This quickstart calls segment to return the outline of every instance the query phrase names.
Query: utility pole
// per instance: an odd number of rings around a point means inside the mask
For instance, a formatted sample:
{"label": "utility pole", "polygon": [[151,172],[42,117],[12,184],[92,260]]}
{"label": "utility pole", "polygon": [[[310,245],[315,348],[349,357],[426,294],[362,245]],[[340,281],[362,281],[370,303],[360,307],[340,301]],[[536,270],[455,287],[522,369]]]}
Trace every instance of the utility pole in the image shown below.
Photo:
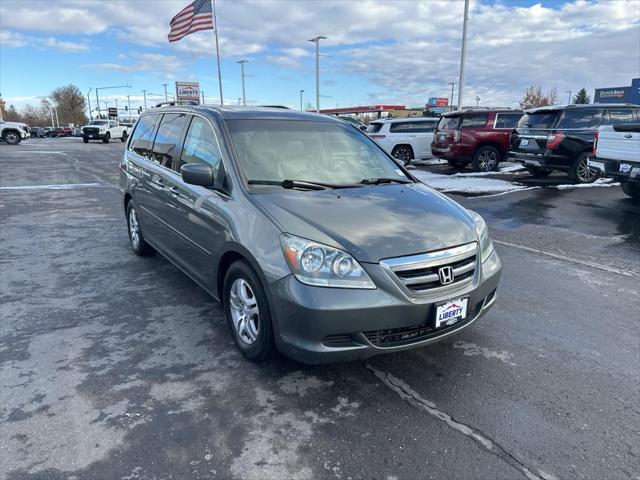
{"label": "utility pole", "polygon": [[458,86],[458,110],[462,109],[463,94],[464,84],[464,74],[465,60],[466,50],[467,32],[468,16],[469,4],[469,0],[465,0],[464,13],[462,42],[461,55],[460,70]]}
{"label": "utility pole", "polygon": [[92,115],[91,105],[90,94],[92,89],[90,86],[89,92],[88,90],[87,97],[88,105],[90,121],[93,120]]}
{"label": "utility pole", "polygon": [[58,116],[57,107],[54,107],[56,120],[56,127],[59,128],[59,120]]}
{"label": "utility pole", "polygon": [[303,109],[303,93],[306,91],[301,89],[300,92],[300,110],[302,113]]}
{"label": "utility pole", "polygon": [[165,83],[161,85],[165,86],[164,87],[165,97],[165,102],[168,101],[167,85],[169,84]]}
{"label": "utility pole", "polygon": [[316,43],[316,103],[316,113],[319,113],[320,109],[320,81],[319,62],[320,52],[319,50],[320,40],[328,38],[324,36],[316,36],[308,41]]}
{"label": "utility pole", "polygon": [[242,106],[246,106],[245,85],[245,81],[244,64],[248,62],[248,60],[244,60],[244,59],[237,62],[236,63],[240,64],[241,68],[241,72],[242,92]]}
{"label": "utility pole", "polygon": [[130,95],[127,95],[128,106],[129,118],[129,123],[131,123],[131,108],[130,99]]}
{"label": "utility pole", "polygon": [[147,107],[147,103],[146,94],[147,90],[142,90],[144,98],[144,108],[146,111]]}
{"label": "utility pole", "polygon": [[452,112],[453,110],[454,102],[453,104],[454,98],[454,90],[455,82],[450,82],[447,84],[451,86],[451,87],[450,106]]}
{"label": "utility pole", "polygon": [[[116,107],[116,120],[119,121],[119,111],[118,100],[116,97],[115,101]],[[107,110],[108,112],[108,109]]]}
{"label": "utility pole", "polygon": [[565,92],[568,93],[568,104],[571,104],[571,94],[572,94],[571,90],[569,90]]}
{"label": "utility pole", "polygon": [[202,102],[203,106],[205,103],[205,98],[204,91],[201,90],[201,94]]}

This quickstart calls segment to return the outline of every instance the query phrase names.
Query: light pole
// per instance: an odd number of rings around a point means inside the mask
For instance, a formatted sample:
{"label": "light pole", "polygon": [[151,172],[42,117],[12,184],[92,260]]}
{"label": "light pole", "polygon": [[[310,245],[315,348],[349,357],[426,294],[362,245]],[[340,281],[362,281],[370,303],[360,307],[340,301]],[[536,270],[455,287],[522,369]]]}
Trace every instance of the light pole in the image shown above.
{"label": "light pole", "polygon": [[478,96],[475,97],[476,103],[476,108],[480,107],[479,106],[480,97]]}
{"label": "light pole", "polygon": [[569,90],[565,92],[568,93],[568,104],[571,104],[571,94],[572,94],[571,90]]}
{"label": "light pole", "polygon": [[129,85],[125,85],[121,86],[96,87],[96,103],[98,111],[98,116],[99,118],[100,114],[99,93],[98,95],[99,90],[107,89],[122,88],[131,88],[131,86]]}
{"label": "light pole", "polygon": [[88,109],[89,111],[90,121],[93,120],[92,115],[91,105],[90,94],[92,89],[91,86],[89,90],[87,93]]}
{"label": "light pole", "polygon": [[55,112],[56,123],[56,127],[59,128],[59,120],[58,116],[57,107],[53,107]]}
{"label": "light pole", "polygon": [[319,74],[320,76],[319,67],[319,62],[320,52],[319,50],[320,40],[328,38],[324,36],[317,36],[308,40],[315,43],[316,55],[316,113],[319,113],[320,107],[320,85]]}
{"label": "light pole", "polygon": [[147,107],[147,103],[146,94],[147,90],[142,90],[144,98],[144,108],[146,111]]}
{"label": "light pole", "polygon": [[130,99],[130,95],[127,95],[128,108],[129,116],[129,123],[131,123],[131,108]]}
{"label": "light pole", "polygon": [[454,91],[455,82],[450,82],[447,84],[451,86],[451,88],[450,105],[451,111],[453,111],[453,107]]}
{"label": "light pole", "polygon": [[300,110],[303,111],[303,93],[306,91],[301,89],[299,93],[300,93]]}
{"label": "light pole", "polygon": [[458,110],[461,110],[462,106],[463,95],[464,81],[464,71],[466,50],[467,32],[468,16],[469,4],[469,0],[465,0],[464,12],[463,27],[463,32],[461,54],[460,70],[458,86]]}
{"label": "light pole", "polygon": [[164,88],[165,101],[168,101],[167,84],[168,85],[167,83],[163,84],[162,84]]}
{"label": "light pole", "polygon": [[248,60],[244,60],[244,59],[237,62],[235,62],[241,65],[241,71],[242,91],[242,106],[246,106],[245,85],[245,83],[244,64],[248,62]]}

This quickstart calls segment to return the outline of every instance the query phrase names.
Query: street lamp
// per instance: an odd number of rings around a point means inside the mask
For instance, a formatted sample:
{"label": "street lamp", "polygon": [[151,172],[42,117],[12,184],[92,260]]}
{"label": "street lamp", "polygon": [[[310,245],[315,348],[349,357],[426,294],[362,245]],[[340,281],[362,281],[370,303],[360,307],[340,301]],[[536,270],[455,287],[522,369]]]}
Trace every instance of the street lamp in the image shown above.
{"label": "street lamp", "polygon": [[306,91],[301,89],[299,93],[300,93],[300,110],[303,111],[303,93]]}
{"label": "street lamp", "polygon": [[125,85],[121,86],[96,87],[96,101],[98,112],[98,116],[99,118],[100,114],[99,93],[98,95],[99,90],[107,89],[122,88],[131,88],[131,86],[129,85]]}
{"label": "street lamp", "polygon": [[129,123],[131,123],[131,108],[130,99],[130,95],[127,95],[128,106],[129,118]]}
{"label": "street lamp", "polygon": [[142,90],[144,98],[144,108],[146,111],[147,107],[147,103],[146,94],[147,90]]}
{"label": "street lamp", "polygon": [[479,105],[480,97],[478,96],[475,97],[476,102],[476,106],[478,109]]}
{"label": "street lamp", "polygon": [[450,105],[451,111],[453,111],[453,107],[454,91],[455,82],[450,82],[447,84],[451,86],[451,90]]}
{"label": "street lamp", "polygon": [[569,90],[565,92],[568,93],[568,104],[571,104],[571,94],[572,94],[571,90]]}
{"label": "street lamp", "polygon": [[87,93],[88,109],[89,111],[90,121],[93,120],[92,116],[91,103],[90,98],[90,94],[92,89],[91,86],[89,90]]}
{"label": "street lamp", "polygon": [[319,64],[320,51],[319,50],[320,40],[328,38],[324,36],[317,36],[308,40],[315,43],[316,57],[316,113],[319,113],[320,108],[320,97]]}
{"label": "street lamp", "polygon": [[242,106],[246,106],[245,85],[245,83],[244,64],[248,62],[248,60],[244,60],[244,59],[237,62],[235,62],[241,65],[241,71],[242,91]]}

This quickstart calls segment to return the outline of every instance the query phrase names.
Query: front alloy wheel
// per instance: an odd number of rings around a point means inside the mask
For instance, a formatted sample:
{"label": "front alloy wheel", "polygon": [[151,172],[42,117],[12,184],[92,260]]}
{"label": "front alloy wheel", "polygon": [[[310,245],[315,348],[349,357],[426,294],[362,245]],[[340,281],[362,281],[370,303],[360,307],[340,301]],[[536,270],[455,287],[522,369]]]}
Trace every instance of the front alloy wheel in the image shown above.
{"label": "front alloy wheel", "polygon": [[394,148],[392,154],[393,157],[403,162],[405,166],[409,165],[413,157],[413,151],[409,146],[401,145]]}
{"label": "front alloy wheel", "polygon": [[4,138],[4,139],[6,143],[11,145],[15,145],[19,143],[21,139],[19,134],[13,131],[9,131],[5,133]]}
{"label": "front alloy wheel", "polygon": [[243,278],[238,278],[233,281],[230,291],[229,306],[234,328],[237,335],[242,341],[249,345],[254,344],[258,338],[260,327],[259,328],[260,315],[256,297],[249,284]]}

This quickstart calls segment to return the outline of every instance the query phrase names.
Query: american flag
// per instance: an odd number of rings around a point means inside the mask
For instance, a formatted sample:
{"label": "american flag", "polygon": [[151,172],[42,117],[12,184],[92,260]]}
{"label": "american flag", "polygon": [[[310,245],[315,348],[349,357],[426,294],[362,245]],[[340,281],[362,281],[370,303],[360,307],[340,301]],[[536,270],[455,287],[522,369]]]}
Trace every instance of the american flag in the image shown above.
{"label": "american flag", "polygon": [[212,13],[212,5],[211,0],[196,0],[186,7],[173,17],[170,23],[171,29],[168,35],[169,42],[175,42],[190,34],[201,30],[214,29],[214,25]]}

